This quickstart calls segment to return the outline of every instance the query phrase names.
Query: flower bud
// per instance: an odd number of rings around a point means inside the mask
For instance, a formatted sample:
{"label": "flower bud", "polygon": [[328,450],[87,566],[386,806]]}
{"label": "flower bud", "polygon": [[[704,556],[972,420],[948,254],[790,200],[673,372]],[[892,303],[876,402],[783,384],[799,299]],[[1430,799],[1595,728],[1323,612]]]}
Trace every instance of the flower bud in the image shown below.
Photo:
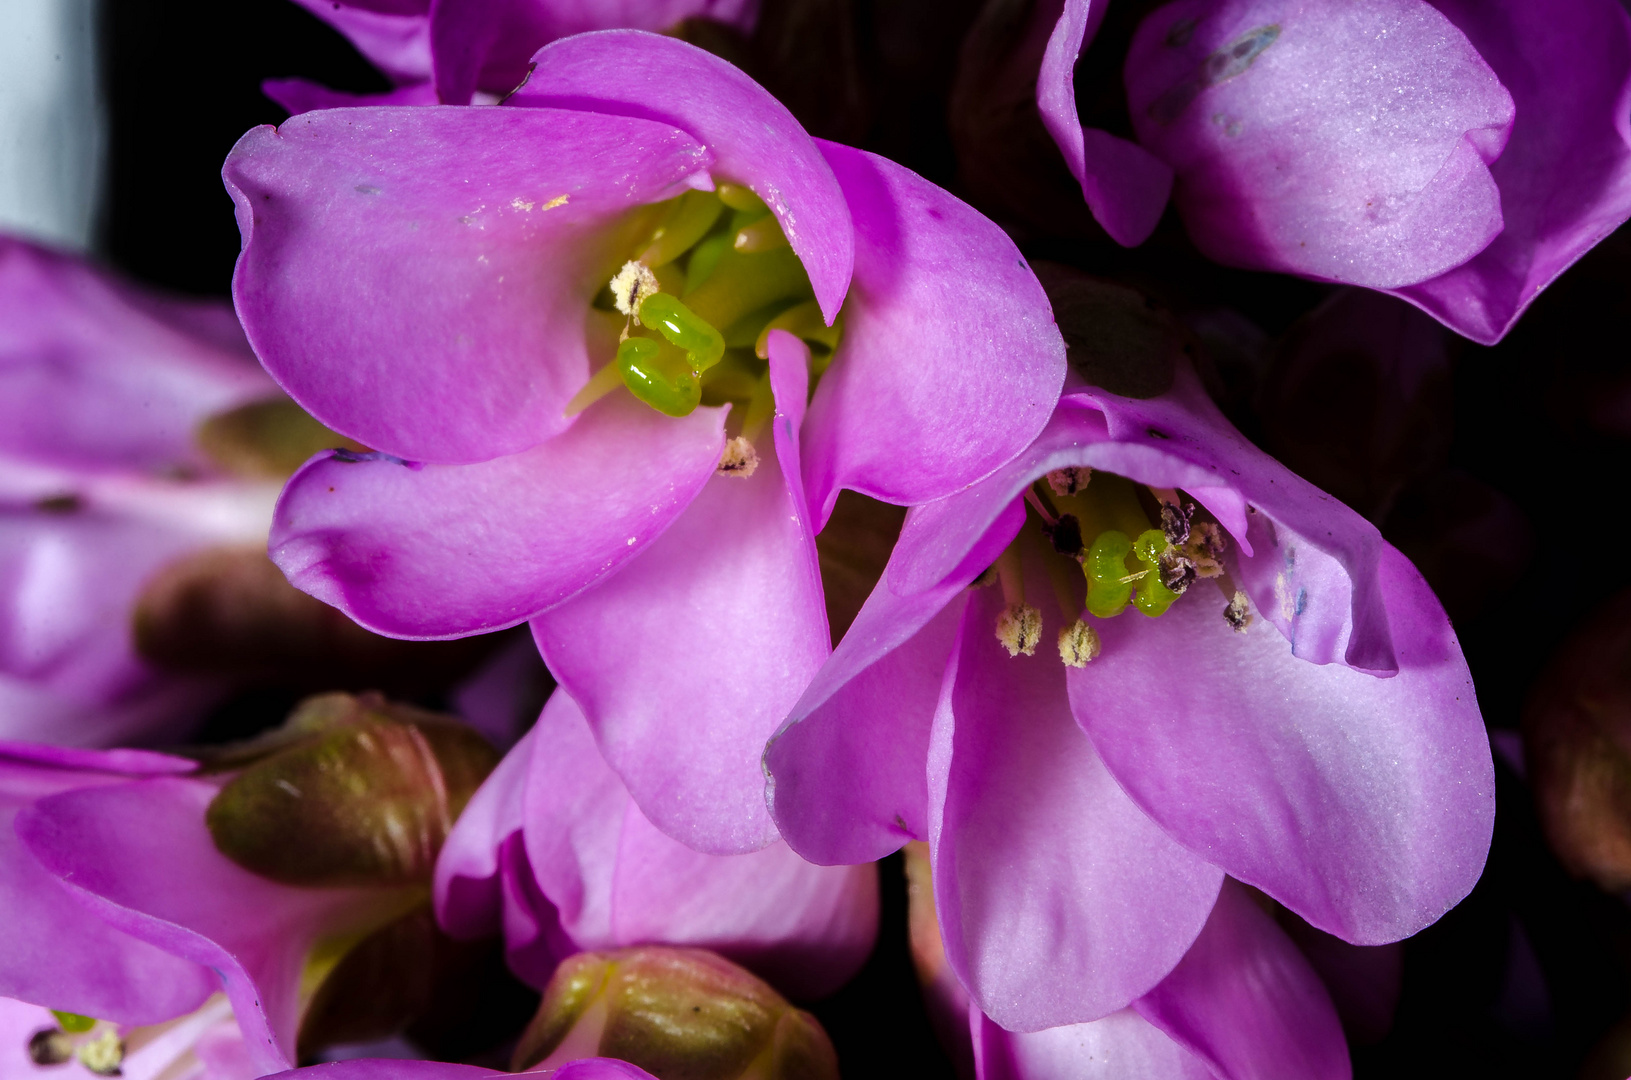
{"label": "flower bud", "polygon": [[1563,643],[1531,690],[1522,718],[1527,765],[1537,808],[1548,842],[1566,868],[1610,891],[1631,890],[1631,591],[1619,592]]}
{"label": "flower bud", "polygon": [[698,949],[650,946],[577,955],[561,962],[546,988],[538,1013],[521,1037],[511,1067],[517,1071],[551,1067],[591,1055],[617,1058],[639,1066],[661,1080],[794,1080],[837,1080],[837,1057],[826,1034],[812,1015],[796,1009],[759,978],[710,952]]}
{"label": "flower bud", "polygon": [[455,719],[388,702],[374,693],[358,696],[336,693],[309,698],[292,713],[283,730],[215,762],[216,767],[246,764],[212,801],[205,818],[218,850],[248,870],[295,886],[388,885],[428,882],[436,856],[454,820],[497,762],[498,754],[479,734]]}

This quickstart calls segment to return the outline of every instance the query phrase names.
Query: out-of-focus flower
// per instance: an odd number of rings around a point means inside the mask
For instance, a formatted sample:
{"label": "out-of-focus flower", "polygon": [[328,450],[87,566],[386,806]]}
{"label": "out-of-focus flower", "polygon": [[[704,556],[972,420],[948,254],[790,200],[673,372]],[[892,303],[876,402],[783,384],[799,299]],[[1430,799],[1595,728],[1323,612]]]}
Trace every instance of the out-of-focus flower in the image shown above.
{"label": "out-of-focus flower", "polygon": [[[824,864],[873,860],[910,839],[928,839],[948,960],[975,1002],[1003,1028],[1033,1030],[1099,1019],[1138,1000],[1171,972],[1207,922],[1224,873],[1255,886],[1320,928],[1359,944],[1397,940],[1432,922],[1468,892],[1481,871],[1492,828],[1494,776],[1468,669],[1442,610],[1414,568],[1361,519],[1246,443],[1217,413],[1186,364],[1178,365],[1171,391],[1144,401],[1069,388],[1047,430],[1020,459],[967,492],[911,511],[883,580],[766,753],[774,816],[794,850]],[[1002,587],[968,588],[982,574]]]}
{"label": "out-of-focus flower", "polygon": [[1536,805],[1549,845],[1569,871],[1615,893],[1631,889],[1631,592],[1622,591],[1609,599],[1563,643],[1532,688],[1523,713],[1524,758]]}
{"label": "out-of-focus flower", "polygon": [[0,997],[20,999],[40,1006],[132,1025],[156,1024],[199,1007],[215,988],[207,969],[101,922],[74,903],[70,892],[29,854],[12,827],[18,814],[42,798],[192,772],[196,762],[140,750],[101,751],[7,743],[0,745],[0,908],[6,912],[7,932],[0,939]]}
{"label": "out-of-focus flower", "polygon": [[120,1076],[130,1080],[252,1080],[261,1075],[249,1057],[226,996],[216,993],[194,1012],[157,1024],[135,1026],[114,1024],[82,1016],[57,1012],[21,1001],[0,998],[0,1075],[16,1080],[26,1077],[42,1080],[88,1080],[93,1077]]}
{"label": "out-of-focus flower", "polygon": [[222,689],[219,680],[163,676],[136,654],[131,617],[146,583],[166,565],[206,548],[263,541],[270,522],[275,480],[236,477],[213,460],[197,434],[207,420],[277,392],[254,362],[230,311],[221,305],[173,300],[144,293],[65,255],[0,236],[0,611],[0,732],[10,738],[83,745],[180,736]]}
{"label": "out-of-focus flower", "polygon": [[[422,1060],[368,1059],[364,1058],[326,1063],[275,1074],[278,1080],[480,1080],[484,1078],[517,1075],[475,1066]],[[550,1080],[658,1080],[643,1069],[623,1061],[606,1058],[588,1058],[568,1062],[555,1069],[520,1075],[533,1075]]]}
{"label": "out-of-focus flower", "polygon": [[1574,0],[1541,8],[1518,2],[1391,0],[1358,8],[1316,0],[1185,0],[1162,7],[1143,22],[1126,56],[1127,103],[1139,148],[1079,123],[1072,86],[1076,58],[1104,16],[1104,2],[1067,0],[1040,68],[1037,92],[1041,112],[1100,222],[1121,243],[1138,243],[1152,230],[1167,196],[1162,177],[1175,175],[1174,198],[1194,242],[1207,256],[1229,265],[1286,272],[1392,291],[1474,341],[1498,341],[1539,291],[1631,214],[1631,19],[1614,0]]}
{"label": "out-of-focus flower", "polygon": [[390,79],[395,88],[386,94],[360,96],[334,91],[302,79],[272,79],[262,85],[267,95],[294,114],[316,109],[360,105],[470,104],[473,100],[498,101],[512,92],[527,78],[533,53],[555,40],[583,32],[623,28],[661,32],[670,30],[691,19],[704,19],[750,33],[759,15],[757,0],[548,0],[293,0],[343,33],[354,46]]}
{"label": "out-of-focus flower", "polygon": [[[58,900],[54,917],[70,924],[63,932],[33,936],[57,953],[39,964],[96,971],[109,987],[165,1020],[194,1009],[215,990],[224,989],[254,1076],[287,1068],[313,1014],[334,1021],[322,1004],[325,978],[344,969],[351,948],[421,908],[439,844],[497,756],[473,732],[454,721],[372,699],[330,695],[309,700],[282,730],[220,755],[202,774],[131,777],[44,793],[15,813],[15,833],[37,864],[25,868],[42,883],[34,907]],[[183,971],[160,978],[107,965],[100,947],[109,936],[121,945],[128,939]],[[123,1021],[118,1011],[96,1006],[81,1015]],[[61,993],[32,990],[14,997],[55,1002]],[[26,963],[7,963],[6,970],[31,970]],[[166,994],[191,994],[173,1003]],[[374,1001],[350,1002],[367,1010]]]}
{"label": "out-of-focus flower", "polygon": [[565,691],[556,691],[533,729],[505,758],[454,829],[436,867],[436,898],[439,921],[456,937],[475,938],[503,931],[513,971],[541,990],[561,957],[580,950],[602,950],[649,943],[710,948],[748,966],[796,998],[818,998],[837,989],[858,970],[872,949],[879,915],[875,866],[820,867],[803,861],[780,840],[756,852],[727,856],[700,855],[657,830],[641,812],[597,748],[581,711]]}
{"label": "out-of-focus flower", "polygon": [[746,971],[702,949],[650,947],[581,954],[563,962],[548,983],[538,1013],[517,1044],[512,1066],[519,1070],[551,1067],[591,1055],[626,1060],[661,1077],[678,1076],[705,1080],[837,1080],[838,1060],[827,1035],[814,1016],[794,1008],[770,987]]}
{"label": "out-of-focus flower", "polygon": [[488,646],[481,642],[427,646],[382,639],[290,587],[264,554],[278,484],[319,449],[348,444],[289,402],[258,367],[229,308],[216,303],[179,301],[147,293],[73,258],[6,238],[0,242],[0,736],[76,746],[171,741],[187,738],[207,709],[237,684],[268,679],[314,689],[351,683],[417,691],[451,682]]}
{"label": "out-of-focus flower", "polygon": [[292,582],[380,633],[421,638],[460,636],[531,620],[545,661],[587,716],[606,757],[652,824],[703,852],[753,851],[776,838],[763,802],[762,745],[829,650],[813,536],[843,488],[904,505],[946,496],[1007,462],[1041,429],[1063,375],[1063,350],[1039,284],[1001,231],[941,190],[873,155],[811,140],[781,106],[730,65],[672,38],[615,30],[560,41],[539,52],[532,77],[506,108],[353,110],[310,114],[245,136],[225,167],[245,239],[234,292],[251,341],[275,378],[321,420],[378,451],[316,459],[292,480],[279,504],[272,551]]}
{"label": "out-of-focus flower", "polygon": [[913,959],[940,1036],[963,1076],[989,1080],[1073,1080],[1085,1076],[1148,1078],[1152,1080],[1230,1080],[1237,1078],[1346,1080],[1352,1074],[1346,1046],[1330,997],[1303,955],[1245,887],[1226,879],[1203,929],[1177,966],[1153,989],[1126,1008],[1093,1021],[1030,1032],[1007,1031],[973,1006],[947,965],[935,911],[928,853],[922,841],[907,845]]}

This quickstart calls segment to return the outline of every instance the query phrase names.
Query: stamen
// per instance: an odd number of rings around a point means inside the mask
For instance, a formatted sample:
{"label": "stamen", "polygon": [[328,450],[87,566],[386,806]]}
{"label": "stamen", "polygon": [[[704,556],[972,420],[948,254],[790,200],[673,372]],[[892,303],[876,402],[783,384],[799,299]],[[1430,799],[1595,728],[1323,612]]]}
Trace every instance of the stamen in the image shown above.
{"label": "stamen", "polygon": [[645,263],[629,259],[610,281],[609,286],[613,294],[616,310],[632,319],[634,326],[640,326],[640,305],[649,296],[660,293],[660,284],[656,276]]}
{"label": "stamen", "polygon": [[1019,551],[1019,537],[998,558],[994,565],[1001,583],[1006,607],[998,617],[995,629],[996,637],[1012,657],[1033,655],[1040,640],[1042,624],[1040,611],[1025,602],[1022,570]]}
{"label": "stamen", "polygon": [[1074,495],[1086,488],[1092,476],[1092,468],[1084,466],[1072,466],[1049,472],[1046,477],[1049,486],[1056,495],[1063,496]]}
{"label": "stamen", "polygon": [[86,1069],[101,1076],[119,1076],[125,1052],[125,1044],[119,1037],[116,1029],[110,1028],[99,1037],[84,1044],[77,1049],[75,1055]]}
{"label": "stamen", "polygon": [[812,345],[812,374],[820,375],[830,363],[843,332],[843,318],[842,311],[831,327],[826,325],[818,301],[811,299],[795,305],[782,312],[768,322],[756,338],[754,348],[760,359],[768,359],[768,335],[772,329],[785,329]]}
{"label": "stamen", "polygon": [[1236,589],[1223,612],[1224,619],[1236,633],[1245,632],[1253,620],[1247,595],[1243,590]]}
{"label": "stamen", "polygon": [[767,207],[750,188],[735,183],[725,182],[717,185],[715,194],[724,205],[734,210],[753,210],[768,211]]}
{"label": "stamen", "polygon": [[1169,489],[1154,492],[1161,504],[1161,528],[1169,544],[1182,545],[1189,539],[1191,528],[1191,520],[1195,510],[1194,503],[1180,504],[1177,495]]}
{"label": "stamen", "polygon": [[573,397],[563,411],[563,416],[570,417],[577,415],[602,398],[624,384],[622,372],[616,361],[603,365]]}
{"label": "stamen", "polygon": [[690,191],[676,199],[659,225],[654,230],[651,243],[639,257],[639,262],[652,267],[664,265],[680,257],[707,234],[724,210],[724,206],[713,192]]}
{"label": "stamen", "polygon": [[1102,644],[1099,636],[1094,628],[1079,618],[1074,624],[1060,629],[1058,636],[1058,647],[1061,659],[1069,667],[1082,668],[1099,655],[1102,649]]}
{"label": "stamen", "polygon": [[50,1066],[64,1064],[72,1058],[74,1053],[74,1043],[67,1033],[58,1028],[47,1028],[35,1032],[30,1038],[28,1044],[28,1054],[31,1061],[37,1066]]}
{"label": "stamen", "polygon": [[996,636],[1012,658],[1020,655],[1033,656],[1040,640],[1042,625],[1041,615],[1038,609],[1021,602],[1010,605],[999,615],[996,626]]}
{"label": "stamen", "polygon": [[1024,493],[1025,502],[1041,517],[1044,524],[1045,530],[1051,530],[1057,523],[1058,519],[1043,503],[1033,488],[1028,487]]}
{"label": "stamen", "polygon": [[727,441],[717,470],[719,474],[747,479],[753,475],[759,465],[759,458],[753,445],[747,438],[737,436]]}
{"label": "stamen", "polygon": [[788,246],[789,242],[785,236],[776,218],[768,215],[757,221],[743,227],[736,231],[733,241],[733,249],[744,254],[760,253]]}

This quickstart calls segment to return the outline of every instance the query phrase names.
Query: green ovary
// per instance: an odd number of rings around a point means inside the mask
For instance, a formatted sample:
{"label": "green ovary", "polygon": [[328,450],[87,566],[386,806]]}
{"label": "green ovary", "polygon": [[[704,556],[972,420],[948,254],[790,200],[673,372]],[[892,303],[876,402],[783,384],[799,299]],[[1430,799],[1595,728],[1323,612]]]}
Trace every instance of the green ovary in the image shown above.
{"label": "green ovary", "polygon": [[[806,272],[767,207],[746,187],[722,182],[717,192],[690,191],[654,209],[656,224],[631,261],[662,283],[631,299],[625,292],[616,302],[628,323],[613,362],[616,368],[596,376],[568,409],[575,411],[621,382],[635,397],[668,416],[686,416],[701,404],[748,403],[752,386],[766,377],[766,339],[770,329],[787,329],[810,344],[813,376],[820,377],[837,347],[843,323],[828,327],[821,317]],[[608,310],[606,299],[616,293],[617,282],[596,304]]]}

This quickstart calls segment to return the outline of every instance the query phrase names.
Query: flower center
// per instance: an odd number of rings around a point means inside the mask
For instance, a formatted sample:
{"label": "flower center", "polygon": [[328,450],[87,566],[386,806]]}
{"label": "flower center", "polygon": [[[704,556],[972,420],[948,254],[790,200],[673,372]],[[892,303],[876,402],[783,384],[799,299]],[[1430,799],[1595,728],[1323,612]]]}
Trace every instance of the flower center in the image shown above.
{"label": "flower center", "polygon": [[[784,328],[807,341],[811,350],[813,377],[825,371],[842,334],[842,320],[826,327],[803,266],[768,207],[744,186],[722,182],[714,192],[693,191],[645,210],[655,222],[645,240],[631,245],[630,256],[592,304],[597,314],[622,322],[616,353],[567,405],[571,416],[621,386],[651,407],[670,416],[686,416],[702,404],[746,406],[732,424],[748,440],[774,409],[768,385],[768,332]],[[737,451],[738,460],[751,451],[751,444]]]}
{"label": "flower center", "polygon": [[1228,602],[1223,617],[1236,631],[1244,631],[1251,621],[1248,599],[1235,585],[1221,561],[1228,540],[1221,526],[1175,490],[1145,487],[1120,476],[1081,467],[1053,471],[1026,491],[1027,519],[1039,527],[1022,531],[993,567],[1003,589],[1006,607],[997,620],[996,635],[1011,656],[1033,655],[1044,628],[1040,610],[1025,601],[1019,545],[1029,542],[1043,549],[1040,553],[1065,621],[1057,636],[1061,659],[1070,667],[1083,667],[1102,651],[1098,631],[1081,616],[1083,611],[1097,619],[1113,618],[1132,606],[1148,617],[1160,617],[1199,579],[1215,580]]}

